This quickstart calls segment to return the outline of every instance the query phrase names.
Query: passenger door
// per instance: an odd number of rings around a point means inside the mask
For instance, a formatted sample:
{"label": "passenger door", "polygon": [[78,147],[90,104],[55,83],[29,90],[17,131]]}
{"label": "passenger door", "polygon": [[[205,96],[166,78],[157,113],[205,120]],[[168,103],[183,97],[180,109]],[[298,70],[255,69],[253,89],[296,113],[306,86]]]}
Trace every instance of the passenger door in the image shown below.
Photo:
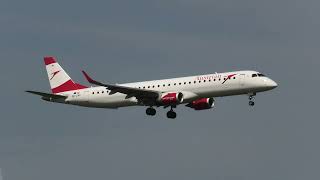
{"label": "passenger door", "polygon": [[243,87],[245,82],[246,75],[244,74],[240,74],[239,79],[239,83],[240,87]]}

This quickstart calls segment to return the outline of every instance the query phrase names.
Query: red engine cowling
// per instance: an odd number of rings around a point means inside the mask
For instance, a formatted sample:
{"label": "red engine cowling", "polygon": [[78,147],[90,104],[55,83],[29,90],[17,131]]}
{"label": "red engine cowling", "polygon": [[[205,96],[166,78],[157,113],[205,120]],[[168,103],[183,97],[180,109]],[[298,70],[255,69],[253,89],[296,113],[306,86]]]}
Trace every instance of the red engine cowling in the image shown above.
{"label": "red engine cowling", "polygon": [[181,93],[166,93],[162,94],[162,95],[159,101],[160,101],[161,104],[166,105],[174,105],[179,104],[183,102],[183,94]]}
{"label": "red engine cowling", "polygon": [[194,108],[192,109],[199,110],[205,110],[210,109],[214,107],[214,99],[212,98],[204,98],[196,100],[191,103],[187,104],[187,107]]}

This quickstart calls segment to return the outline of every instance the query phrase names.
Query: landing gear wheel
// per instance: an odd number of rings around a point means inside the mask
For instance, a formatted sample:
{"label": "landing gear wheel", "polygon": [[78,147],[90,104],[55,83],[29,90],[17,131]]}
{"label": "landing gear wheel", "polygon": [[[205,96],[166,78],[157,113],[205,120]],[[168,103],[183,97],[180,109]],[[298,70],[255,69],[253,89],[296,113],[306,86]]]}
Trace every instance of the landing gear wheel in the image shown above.
{"label": "landing gear wheel", "polygon": [[167,117],[170,119],[175,119],[177,116],[176,112],[175,112],[172,110],[171,110],[167,113]]}
{"label": "landing gear wheel", "polygon": [[154,108],[150,107],[151,108],[147,108],[146,113],[147,115],[151,116],[155,116],[156,114],[156,110]]}
{"label": "landing gear wheel", "polygon": [[253,107],[255,104],[254,99],[256,94],[254,92],[253,94],[249,94],[249,106]]}

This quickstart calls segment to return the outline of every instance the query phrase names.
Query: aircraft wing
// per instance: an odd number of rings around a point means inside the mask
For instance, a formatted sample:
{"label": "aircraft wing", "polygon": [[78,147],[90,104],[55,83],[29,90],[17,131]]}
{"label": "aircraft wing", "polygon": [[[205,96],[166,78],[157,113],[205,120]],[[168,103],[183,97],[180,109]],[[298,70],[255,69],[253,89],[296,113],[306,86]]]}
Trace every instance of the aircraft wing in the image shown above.
{"label": "aircraft wing", "polygon": [[117,85],[105,84],[94,80],[84,71],[82,71],[85,77],[88,81],[89,83],[100,86],[104,86],[105,87],[111,91],[111,94],[118,93],[126,94],[128,99],[129,98],[131,97],[135,97],[138,99],[155,99],[159,97],[161,93],[162,92],[149,90],[129,87]]}
{"label": "aircraft wing", "polygon": [[34,91],[26,91],[26,92],[37,95],[41,96],[45,98],[52,99],[65,99],[68,97],[66,96],[58,95],[46,93]]}

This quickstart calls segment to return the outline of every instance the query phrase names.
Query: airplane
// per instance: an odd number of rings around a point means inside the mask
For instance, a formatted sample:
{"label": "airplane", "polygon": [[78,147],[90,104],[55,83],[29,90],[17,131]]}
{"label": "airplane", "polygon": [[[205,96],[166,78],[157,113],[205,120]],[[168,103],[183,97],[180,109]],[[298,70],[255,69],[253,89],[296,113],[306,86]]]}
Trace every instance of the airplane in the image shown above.
{"label": "airplane", "polygon": [[238,71],[194,76],[178,78],[149,81],[121,84],[114,84],[104,83],[94,80],[84,71],[82,72],[87,81],[96,87],[89,87],[79,84],[72,80],[68,74],[63,69],[56,60],[56,58],[48,56],[44,60],[52,93],[47,93],[35,91],[26,91],[26,92],[41,96],[43,100],[56,103],[60,103],[80,106],[84,107],[117,109],[122,107],[135,106],[143,106],[147,107],[146,114],[150,116],[156,116],[156,111],[155,107],[159,107],[170,108],[167,114],[167,118],[174,119],[178,116],[174,110],[178,105],[185,104],[185,106],[198,111],[212,109],[215,105],[215,98],[219,97],[239,95],[248,95],[249,99],[249,106],[255,106],[254,98],[257,93],[271,90],[277,87],[277,83],[263,74],[256,71]]}

